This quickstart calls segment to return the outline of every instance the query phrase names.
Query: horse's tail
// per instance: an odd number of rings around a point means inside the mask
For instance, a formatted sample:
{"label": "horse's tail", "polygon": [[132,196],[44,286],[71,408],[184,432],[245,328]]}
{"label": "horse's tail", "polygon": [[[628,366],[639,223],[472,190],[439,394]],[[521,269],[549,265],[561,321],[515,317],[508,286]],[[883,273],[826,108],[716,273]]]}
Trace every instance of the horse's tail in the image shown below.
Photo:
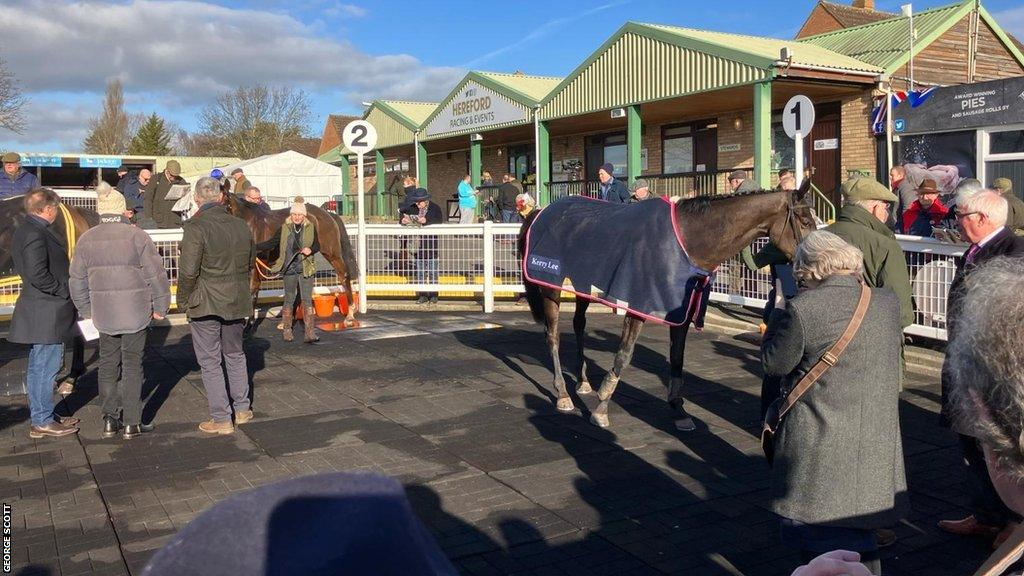
{"label": "horse's tail", "polygon": [[337,215],[332,215],[335,219],[338,225],[342,259],[348,272],[349,280],[352,281],[358,280],[359,276],[359,268],[355,252],[353,247],[351,238],[347,232],[345,225],[341,217]]}
{"label": "horse's tail", "polygon": [[[523,281],[525,292],[525,296],[534,320],[539,324],[546,324],[546,317],[544,311],[544,296],[540,286],[528,280],[523,272]],[[517,241],[517,256],[521,263],[525,257],[526,238],[530,227],[539,213],[539,210],[534,210],[524,218],[524,222],[521,226]]]}

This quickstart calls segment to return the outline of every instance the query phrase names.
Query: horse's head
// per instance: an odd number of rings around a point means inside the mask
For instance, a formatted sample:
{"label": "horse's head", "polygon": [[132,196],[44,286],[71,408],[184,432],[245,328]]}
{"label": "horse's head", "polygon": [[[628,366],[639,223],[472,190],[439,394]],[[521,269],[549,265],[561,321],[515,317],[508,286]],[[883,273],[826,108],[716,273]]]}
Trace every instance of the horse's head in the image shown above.
{"label": "horse's head", "polygon": [[804,180],[800,189],[792,191],[787,195],[785,209],[778,212],[768,225],[768,234],[770,241],[787,255],[790,259],[794,258],[797,246],[808,234],[816,229],[816,223],[811,205],[808,198],[808,193],[810,189],[810,178]]}

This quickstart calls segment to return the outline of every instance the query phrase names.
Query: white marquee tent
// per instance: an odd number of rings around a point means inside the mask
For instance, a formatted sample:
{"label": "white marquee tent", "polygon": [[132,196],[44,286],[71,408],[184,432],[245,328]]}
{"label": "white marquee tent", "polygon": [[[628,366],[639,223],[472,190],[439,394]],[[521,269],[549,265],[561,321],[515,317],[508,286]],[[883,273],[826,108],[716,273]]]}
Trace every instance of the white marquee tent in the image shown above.
{"label": "white marquee tent", "polygon": [[[242,168],[245,175],[253,185],[259,188],[266,202],[274,209],[288,206],[293,198],[298,195],[303,196],[307,203],[319,205],[342,193],[342,176],[340,168],[294,151],[289,151],[263,156],[230,164],[220,168],[226,176],[236,168]],[[194,183],[195,179],[188,179]]]}

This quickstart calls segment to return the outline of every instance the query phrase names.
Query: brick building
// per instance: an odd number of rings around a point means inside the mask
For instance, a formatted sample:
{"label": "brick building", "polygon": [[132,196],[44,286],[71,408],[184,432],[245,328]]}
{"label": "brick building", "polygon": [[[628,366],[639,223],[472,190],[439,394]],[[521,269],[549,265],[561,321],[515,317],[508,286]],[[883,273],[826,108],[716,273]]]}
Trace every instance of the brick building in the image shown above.
{"label": "brick building", "polygon": [[613,162],[617,176],[631,181],[643,175],[660,194],[725,193],[725,173],[737,168],[748,169],[762,186],[772,185],[776,170],[794,165],[794,145],[781,128],[782,107],[792,95],[805,94],[816,104],[816,123],[806,139],[804,163],[823,203],[838,204],[837,188],[850,171],[859,169],[884,178],[887,171],[886,143],[870,130],[874,100],[890,91],[1008,78],[1024,74],[1024,54],[981,4],[968,0],[912,15],[916,39],[911,51],[909,17],[874,10],[872,1],[858,0],[849,5],[821,1],[813,8],[795,39],[766,38],[650,24],[628,22],[564,79],[473,71],[418,122],[408,122],[401,137],[381,145],[380,158],[415,157],[419,175],[437,201],[446,201],[467,170],[477,182],[485,169],[496,178],[507,171],[541,184],[538,194],[544,202],[563,194],[593,193],[598,165]]}

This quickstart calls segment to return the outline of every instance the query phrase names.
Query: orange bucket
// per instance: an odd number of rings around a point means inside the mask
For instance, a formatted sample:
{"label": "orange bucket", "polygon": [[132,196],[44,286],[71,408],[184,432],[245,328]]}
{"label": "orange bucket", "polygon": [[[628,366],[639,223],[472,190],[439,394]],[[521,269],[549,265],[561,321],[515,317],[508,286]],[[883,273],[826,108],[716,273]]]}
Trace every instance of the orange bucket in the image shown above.
{"label": "orange bucket", "polygon": [[[338,308],[342,315],[348,316],[349,311],[349,306],[346,292],[341,292],[337,294],[337,302]],[[353,305],[358,308],[358,300],[359,296],[358,292],[353,292],[352,295]]]}
{"label": "orange bucket", "polygon": [[316,315],[321,318],[328,318],[333,314],[335,298],[331,295],[314,295],[313,299]]}

